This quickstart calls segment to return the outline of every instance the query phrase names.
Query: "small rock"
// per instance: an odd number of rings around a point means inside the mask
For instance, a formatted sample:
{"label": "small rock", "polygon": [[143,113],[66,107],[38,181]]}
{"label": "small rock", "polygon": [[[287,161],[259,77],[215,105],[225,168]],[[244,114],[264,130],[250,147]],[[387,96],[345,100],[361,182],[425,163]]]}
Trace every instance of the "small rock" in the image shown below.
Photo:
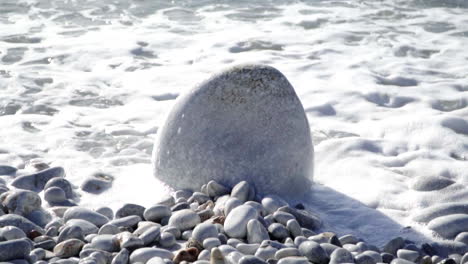
{"label": "small rock", "polygon": [[122,249],[121,249],[119,253],[114,257],[111,263],[112,264],[127,264],[129,260],[129,253],[128,249],[124,248]]}
{"label": "small rock", "polygon": [[108,207],[104,206],[105,207],[101,207],[95,210],[96,212],[105,216],[110,220],[112,220],[114,218],[114,214],[112,209]]}
{"label": "small rock", "polygon": [[175,200],[182,199],[180,198],[187,200],[191,197],[192,193],[190,190],[179,190],[175,192],[174,195]]}
{"label": "small rock", "polygon": [[283,225],[279,223],[273,223],[268,227],[268,231],[272,237],[276,239],[277,240],[282,241],[288,237],[289,237],[289,232],[284,225]]}
{"label": "small rock", "polygon": [[147,264],[166,264],[166,263],[162,258],[158,257],[154,257],[152,258],[145,263]]}
{"label": "small rock", "polygon": [[171,233],[167,232],[162,232],[160,236],[159,243],[162,247],[167,248],[169,248],[175,245],[176,244],[176,240],[175,236]]}
{"label": "small rock", "polygon": [[84,234],[82,228],[79,226],[74,225],[70,226],[67,226],[61,230],[61,231],[58,237],[57,242],[59,243],[66,240],[74,238],[82,241],[85,241]]}
{"label": "small rock", "polygon": [[0,261],[10,261],[16,259],[22,259],[27,258],[31,251],[32,247],[31,243],[26,239],[15,239],[13,240],[6,241],[4,242],[0,242]]}
{"label": "small rock", "polygon": [[85,179],[80,187],[83,191],[95,194],[99,194],[103,192],[111,187],[114,180],[114,177],[108,174],[100,173],[96,173]]}
{"label": "small rock", "polygon": [[103,251],[110,252],[116,252],[121,249],[120,248],[120,242],[116,236],[112,235],[96,235],[91,239],[90,243],[86,247],[89,245],[90,248],[98,249]]}
{"label": "small rock", "polygon": [[248,198],[250,198],[255,196],[253,189],[249,184],[249,183],[245,181],[242,181],[240,182],[234,186],[231,192],[231,197],[237,198],[239,200],[244,203],[250,199]]}
{"label": "small rock", "polygon": [[233,209],[230,214],[226,218],[224,225],[225,231],[228,236],[234,238],[244,238],[247,233],[247,223],[252,219],[257,219],[258,213],[253,207],[246,205],[242,205]]}
{"label": "small rock", "polygon": [[14,214],[5,214],[7,215],[0,216],[0,226],[15,226],[21,229],[25,234],[29,236],[30,233],[34,231],[41,233],[39,234],[44,234],[45,232],[41,227],[35,224],[29,220],[22,216]]}
{"label": "small rock", "polygon": [[120,232],[119,228],[116,226],[112,224],[105,224],[99,229],[98,234],[101,235],[106,234],[110,235],[114,235]]}
{"label": "small rock", "polygon": [[46,251],[44,249],[40,248],[35,248],[37,249],[33,249],[30,253],[30,255],[35,255],[37,260],[43,260],[46,256]]}
{"label": "small rock", "polygon": [[74,197],[73,190],[72,186],[70,182],[64,178],[60,177],[56,177],[51,179],[45,184],[44,190],[46,190],[52,187],[57,187],[62,189],[65,193],[67,199],[70,199]]}
{"label": "small rock", "polygon": [[262,199],[261,203],[264,207],[266,209],[267,213],[272,214],[276,211],[281,207],[286,206],[288,206],[288,203],[278,196],[274,195],[267,195]]}
{"label": "small rock", "polygon": [[37,193],[43,190],[47,182],[53,178],[58,177],[64,177],[65,173],[64,169],[61,167],[54,167],[32,174],[28,175],[20,176],[14,179],[11,185],[17,188],[22,189],[33,191]]}
{"label": "small rock", "polygon": [[405,243],[404,239],[400,237],[397,237],[387,242],[383,249],[383,252],[386,252],[395,256],[396,256],[397,252],[397,250],[403,248],[405,244]]}
{"label": "small rock", "polygon": [[117,239],[118,243],[120,246],[120,248],[126,248],[133,249],[141,247],[145,246],[144,245],[144,241],[140,238],[129,232],[122,232],[114,236]]}
{"label": "small rock", "polygon": [[109,219],[105,216],[101,214],[86,208],[82,207],[72,207],[66,211],[63,218],[66,223],[70,220],[75,219],[80,219],[85,220],[93,224],[98,227],[100,227],[109,222]]}
{"label": "small rock", "polygon": [[[190,248],[184,249],[179,251],[174,258],[174,264],[178,264],[182,262],[182,261],[193,262],[197,260],[197,258],[200,259],[199,252],[197,248],[192,247]],[[209,260],[209,254],[208,251],[204,251],[208,253],[208,256],[205,258]]]}
{"label": "small rock", "polygon": [[265,208],[258,202],[254,201],[248,201],[244,203],[246,204],[244,205],[248,205],[251,206],[258,211],[258,212],[260,216],[264,216],[267,215]]}
{"label": "small rock", "polygon": [[378,252],[370,250],[366,250],[359,255],[366,255],[372,258],[375,263],[382,263],[383,260],[381,255]]}
{"label": "small rock", "polygon": [[350,252],[345,249],[341,248],[334,250],[330,256],[330,264],[349,263],[354,263],[354,258],[352,254]]}
{"label": "small rock", "polygon": [[294,248],[285,248],[278,250],[275,254],[275,258],[278,260],[283,258],[297,256],[301,256],[301,255],[298,249]]}
{"label": "small rock", "polygon": [[199,204],[203,204],[209,201],[211,201],[209,196],[207,194],[200,192],[194,192],[190,198],[189,197],[188,202],[192,202],[195,201],[199,203]]}
{"label": "small rock", "polygon": [[145,263],[150,259],[154,257],[160,257],[164,259],[173,259],[175,255],[171,252],[167,250],[159,248],[140,248],[133,251],[130,255],[130,259],[129,257],[130,264],[139,263]]}
{"label": "small rock", "polygon": [[292,208],[288,206],[283,206],[278,209],[278,211],[281,211],[289,213],[293,215],[302,227],[303,227],[314,230],[319,228],[322,224],[321,220],[316,216],[309,212],[305,210],[301,210]]}
{"label": "small rock", "polygon": [[161,232],[161,230],[159,226],[154,226],[149,228],[140,235],[139,238],[142,239],[144,245],[146,246],[157,241],[159,241]]}
{"label": "small rock", "polygon": [[15,214],[25,216],[29,214],[33,211],[41,208],[41,199],[38,194],[32,191],[26,190],[16,190],[8,192],[3,204],[8,210],[9,214]]}
{"label": "small rock", "polygon": [[247,239],[248,243],[260,243],[265,240],[269,240],[270,238],[267,229],[256,219],[251,219],[247,224]]}
{"label": "small rock", "polygon": [[188,229],[191,229],[200,223],[200,218],[196,213],[191,210],[187,209],[184,209],[173,213],[169,220],[169,225],[173,226],[177,228],[182,231],[184,231]]}
{"label": "small rock", "polygon": [[24,231],[17,227],[13,226],[6,226],[2,228],[0,228],[0,238],[2,238],[2,240],[13,240],[17,239],[26,238],[26,235]]}
{"label": "small rock", "polygon": [[158,204],[148,208],[144,211],[143,216],[145,220],[155,222],[159,222],[165,217],[170,217],[172,213],[170,208],[169,207],[165,205]]}
{"label": "small rock", "polygon": [[60,243],[55,246],[53,251],[56,256],[62,258],[66,258],[75,256],[79,256],[78,255],[84,245],[84,242],[80,240],[76,239],[70,239]]}
{"label": "small rock", "polygon": [[276,253],[278,250],[279,249],[269,246],[265,247],[262,247],[258,248],[255,254],[255,256],[260,258],[264,260],[270,259],[274,258]]}
{"label": "small rock", "polygon": [[177,228],[173,226],[167,225],[165,226],[160,230],[163,232],[167,232],[173,234],[176,239],[179,239],[181,236],[181,231]]}
{"label": "small rock", "polygon": [[413,262],[406,260],[398,258],[396,258],[392,260],[391,263],[392,264],[414,264]]}
{"label": "small rock", "polygon": [[109,222],[111,224],[115,225],[119,227],[127,228],[131,228],[137,226],[137,225],[141,220],[142,222],[142,218],[136,215],[133,215],[124,217],[121,218],[115,219]]}
{"label": "small rock", "polygon": [[275,221],[285,226],[289,220],[295,219],[295,217],[291,214],[286,212],[280,211],[275,211],[277,212],[273,213],[273,217]]}
{"label": "small rock", "polygon": [[403,259],[413,262],[414,262],[420,257],[419,252],[411,250],[403,249],[399,249],[397,252],[397,257]]}
{"label": "small rock", "polygon": [[211,238],[206,238],[203,242],[203,248],[210,250],[215,247],[219,247],[221,244],[220,240],[216,237],[209,237]]}
{"label": "small rock", "polygon": [[304,241],[299,247],[299,249],[300,253],[312,262],[322,264],[326,264],[330,261],[326,253],[320,246],[318,243],[311,241]]}
{"label": "small rock", "polygon": [[384,252],[380,254],[382,258],[382,262],[385,263],[391,263],[391,262],[395,257],[395,256],[389,253]]}
{"label": "small rock", "polygon": [[254,256],[250,256],[249,255],[241,257],[238,263],[241,264],[266,264],[266,262],[259,258]]}
{"label": "small rock", "polygon": [[212,180],[213,181],[209,181],[207,185],[207,194],[211,197],[218,197],[227,194],[229,194],[230,190],[224,186]]}
{"label": "small rock", "polygon": [[242,203],[242,202],[236,198],[231,197],[225,202],[224,211],[224,215],[227,216],[228,216],[231,211],[235,208],[243,204]]}
{"label": "small rock", "polygon": [[204,240],[208,238],[217,238],[218,236],[218,231],[215,225],[210,223],[201,223],[195,227],[192,234],[192,238],[197,241],[201,243],[203,243]]}
{"label": "small rock", "polygon": [[67,199],[66,194],[64,190],[58,187],[49,187],[51,188],[47,188],[44,193],[44,199],[51,205],[58,205],[63,203],[67,201]]}
{"label": "small rock", "polygon": [[179,202],[175,204],[175,205],[171,207],[171,211],[174,212],[186,209],[191,209],[190,204],[189,204],[186,202]]}
{"label": "small rock", "polygon": [[17,169],[17,168],[5,165],[0,165],[0,175],[14,175],[16,173]]}
{"label": "small rock", "polygon": [[135,204],[127,203],[117,210],[115,214],[115,218],[120,218],[132,215],[137,215],[143,218],[143,213],[144,213],[146,208],[140,205]]}
{"label": "small rock", "polygon": [[208,208],[203,210],[197,213],[199,216],[201,220],[201,222],[203,222],[209,219],[214,216],[214,214],[213,210],[212,210]]}
{"label": "small rock", "polygon": [[63,226],[62,227],[60,231],[64,229],[69,226],[78,226],[82,229],[84,237],[85,236],[91,234],[96,234],[98,231],[99,230],[97,226],[88,221],[81,219],[69,219],[66,224]]}
{"label": "small rock", "polygon": [[376,264],[375,260],[371,256],[363,254],[359,254],[355,256],[355,263],[358,264]]}
{"label": "small rock", "polygon": [[216,247],[211,250],[210,260],[210,264],[226,264],[223,255],[218,247]]}
{"label": "small rock", "polygon": [[281,259],[276,263],[279,264],[308,264],[310,263],[307,258],[303,257],[288,257]]}

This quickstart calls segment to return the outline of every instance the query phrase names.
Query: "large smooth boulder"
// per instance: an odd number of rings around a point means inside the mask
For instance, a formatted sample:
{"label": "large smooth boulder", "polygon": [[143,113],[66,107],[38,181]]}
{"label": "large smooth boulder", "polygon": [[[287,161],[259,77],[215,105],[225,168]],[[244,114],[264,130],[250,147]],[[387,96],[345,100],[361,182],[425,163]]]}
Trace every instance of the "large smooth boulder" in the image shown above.
{"label": "large smooth boulder", "polygon": [[155,176],[175,188],[182,189],[199,190],[202,184],[213,180],[230,187],[244,180],[254,185],[255,189],[262,194],[271,193],[290,196],[302,194],[309,190],[313,172],[313,148],[309,126],[303,107],[290,83],[282,73],[272,67],[260,65],[243,65],[228,69],[214,76],[178,98],[165,123],[159,131],[153,152],[153,164]]}

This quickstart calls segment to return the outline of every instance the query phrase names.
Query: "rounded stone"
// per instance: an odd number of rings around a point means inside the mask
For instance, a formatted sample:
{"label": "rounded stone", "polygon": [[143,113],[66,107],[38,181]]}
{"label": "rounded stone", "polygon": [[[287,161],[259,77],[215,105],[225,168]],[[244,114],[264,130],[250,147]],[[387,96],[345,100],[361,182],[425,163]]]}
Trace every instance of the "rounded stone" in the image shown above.
{"label": "rounded stone", "polygon": [[111,187],[114,180],[114,177],[108,174],[102,173],[95,173],[89,177],[84,180],[80,187],[83,191],[95,194],[99,194],[105,191]]}
{"label": "rounded stone", "polygon": [[264,241],[265,240],[269,240],[270,238],[267,230],[257,219],[253,219],[248,222],[247,227],[247,239],[248,243],[260,243]]}
{"label": "rounded stone", "polygon": [[0,238],[2,238],[5,240],[12,240],[16,239],[25,238],[26,236],[25,232],[19,228],[15,226],[6,226],[2,228],[0,228]]}
{"label": "rounded stone", "polygon": [[460,242],[461,242],[468,245],[468,232],[463,232],[461,233],[460,233],[455,237],[455,241]]}
{"label": "rounded stone", "polygon": [[216,238],[211,237],[206,239],[203,242],[203,248],[210,250],[215,247],[219,247],[221,244],[220,240],[216,237]]}
{"label": "rounded stone", "polygon": [[204,183],[214,180],[223,185],[230,187],[243,180],[249,181],[260,194],[272,193],[289,196],[302,194],[310,190],[313,167],[313,149],[309,125],[303,107],[290,83],[282,73],[272,67],[260,65],[242,65],[222,72],[214,76],[179,98],[158,134],[153,152],[153,166],[155,176],[175,188],[184,189],[199,190]]}
{"label": "rounded stone", "polygon": [[89,209],[82,207],[72,207],[66,211],[63,218],[65,222],[67,222],[72,219],[80,219],[85,220],[93,224],[98,227],[100,227],[109,222],[109,219],[105,216],[99,213]]}
{"label": "rounded stone", "polygon": [[53,251],[56,257],[65,258],[76,256],[78,256],[78,255],[84,245],[84,242],[80,240],[76,239],[70,239],[64,241],[60,243],[55,246]]}
{"label": "rounded stone", "polygon": [[218,236],[218,231],[215,225],[210,223],[204,223],[197,225],[194,229],[192,233],[192,238],[202,244],[204,240],[208,238],[217,238]]}
{"label": "rounded stone", "polygon": [[96,212],[105,216],[110,220],[112,220],[114,217],[114,213],[112,209],[108,207],[104,206],[99,208],[98,208],[95,210]]}
{"label": "rounded stone", "polygon": [[246,205],[242,205],[233,209],[230,214],[226,218],[224,224],[224,228],[227,235],[232,238],[244,238],[247,233],[247,226],[248,222],[252,219],[257,219],[259,213],[253,207]]}
{"label": "rounded stone", "polygon": [[33,211],[41,208],[41,199],[37,193],[32,191],[26,190],[16,190],[8,193],[3,203],[8,210],[9,213],[17,214],[20,215],[25,216],[29,214]]}
{"label": "rounded stone", "polygon": [[177,228],[182,231],[186,230],[191,229],[200,223],[200,217],[196,213],[191,210],[187,209],[183,209],[173,213],[171,217],[169,218],[169,222],[168,224]]}
{"label": "rounded stone", "polygon": [[145,220],[155,222],[160,222],[164,217],[168,217],[171,216],[171,211],[169,207],[165,205],[157,204],[146,209],[143,214]]}
{"label": "rounded stone", "polygon": [[272,223],[268,228],[268,230],[271,236],[277,240],[282,241],[285,239],[290,236],[288,229],[283,225],[279,223]]}
{"label": "rounded stone", "polygon": [[49,180],[46,184],[44,188],[46,190],[52,187],[58,187],[62,189],[65,192],[66,198],[73,198],[73,189],[70,182],[67,179],[59,177],[57,177]]}
{"label": "rounded stone", "polygon": [[0,261],[4,262],[5,261],[9,261],[15,259],[19,259],[26,258],[29,254],[32,248],[32,244],[26,239],[15,239],[13,240],[6,241],[4,242],[0,242]]}
{"label": "rounded stone", "polygon": [[171,233],[167,232],[162,232],[160,236],[159,243],[162,247],[167,248],[174,246],[176,244],[176,240],[175,236]]}
{"label": "rounded stone", "polygon": [[326,264],[330,261],[329,260],[327,253],[322,249],[318,243],[311,241],[304,241],[299,247],[299,249],[300,253],[312,262],[322,264]]}
{"label": "rounded stone", "polygon": [[464,214],[454,214],[452,215],[442,216],[434,219],[429,222],[428,228],[434,231],[438,234],[444,238],[448,239],[452,239],[456,237],[459,233],[468,231],[468,215]]}
{"label": "rounded stone", "polygon": [[142,262],[140,263],[145,263],[150,259],[154,257],[159,257],[165,259],[173,259],[175,255],[171,252],[167,250],[159,248],[140,248],[132,252],[129,258],[129,263],[132,264]]}
{"label": "rounded stone", "polygon": [[125,204],[115,212],[115,218],[121,218],[132,215],[137,215],[143,218],[143,214],[146,208],[140,205],[128,203],[126,204]]}
{"label": "rounded stone", "polygon": [[308,264],[310,263],[307,258],[303,257],[285,257],[287,258],[283,258],[278,261],[277,264]]}
{"label": "rounded stone", "polygon": [[44,199],[50,204],[59,204],[65,202],[67,199],[65,191],[62,188],[58,187],[49,187],[51,188],[47,188],[44,193]]}

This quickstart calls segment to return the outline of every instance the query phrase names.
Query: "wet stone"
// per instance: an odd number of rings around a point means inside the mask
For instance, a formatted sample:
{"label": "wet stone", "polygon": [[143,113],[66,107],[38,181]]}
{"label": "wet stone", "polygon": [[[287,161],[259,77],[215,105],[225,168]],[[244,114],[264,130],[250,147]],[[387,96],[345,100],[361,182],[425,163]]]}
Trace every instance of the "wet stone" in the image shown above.
{"label": "wet stone", "polygon": [[16,190],[8,192],[3,204],[8,210],[8,212],[20,215],[25,216],[29,214],[33,211],[41,208],[42,201],[38,194],[32,191],[24,190]]}
{"label": "wet stone", "polygon": [[61,230],[61,231],[58,237],[57,242],[59,243],[66,240],[74,238],[82,241],[86,240],[84,238],[83,230],[78,226],[68,226]]}
{"label": "wet stone", "polygon": [[1,242],[0,243],[0,261],[10,261],[16,259],[20,259],[27,258],[32,248],[31,243],[27,241],[29,240],[22,238],[24,239],[17,239]]}
{"label": "wet stone", "polygon": [[32,174],[28,175],[20,176],[14,179],[11,185],[17,188],[24,189],[36,192],[39,192],[43,190],[47,182],[53,178],[58,177],[64,177],[65,173],[64,169],[61,167],[54,167]]}
{"label": "wet stone", "polygon": [[95,194],[99,194],[105,191],[111,187],[114,180],[114,177],[111,175],[103,173],[95,173],[89,177],[84,180],[80,187],[83,191]]}
{"label": "wet stone", "polygon": [[137,215],[143,218],[143,214],[146,208],[140,205],[127,203],[117,210],[115,214],[115,218],[120,218],[132,215]]}
{"label": "wet stone", "polygon": [[65,193],[67,199],[70,199],[74,197],[73,190],[73,189],[70,182],[67,179],[59,177],[57,178],[53,178],[49,180],[46,184],[44,188],[44,190],[47,190],[48,188],[55,187],[61,188]]}
{"label": "wet stone", "polygon": [[105,216],[110,220],[112,220],[114,217],[114,213],[112,209],[108,207],[101,207],[95,210],[96,212]]}
{"label": "wet stone", "polygon": [[383,249],[383,252],[389,253],[395,256],[398,250],[404,247],[405,243],[404,239],[400,237],[397,237],[387,242]]}

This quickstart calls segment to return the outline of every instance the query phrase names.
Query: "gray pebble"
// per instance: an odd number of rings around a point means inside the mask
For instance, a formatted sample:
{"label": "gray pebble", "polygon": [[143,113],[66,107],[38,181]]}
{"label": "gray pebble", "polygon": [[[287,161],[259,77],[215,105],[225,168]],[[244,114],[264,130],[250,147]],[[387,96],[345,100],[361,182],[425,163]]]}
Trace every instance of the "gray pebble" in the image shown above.
{"label": "gray pebble", "polygon": [[148,221],[159,222],[165,217],[170,217],[172,213],[170,208],[169,207],[165,205],[157,204],[146,209],[143,214],[144,219]]}
{"label": "gray pebble", "polygon": [[239,261],[238,263],[241,264],[265,264],[267,263],[263,260],[257,257],[253,256],[243,256]]}
{"label": "gray pebble", "polygon": [[219,247],[221,244],[220,240],[216,237],[210,237],[203,240],[203,248],[210,250],[215,247]]}
{"label": "gray pebble", "polygon": [[116,226],[112,224],[105,224],[99,228],[98,234],[101,235],[106,234],[110,235],[114,235],[120,232],[119,228]]}
{"label": "gray pebble", "polygon": [[49,187],[51,188],[47,188],[44,193],[44,199],[51,205],[57,205],[66,202],[67,200],[66,194],[64,190],[58,187]]}
{"label": "gray pebble", "polygon": [[127,216],[136,215],[142,218],[143,220],[143,213],[144,213],[146,208],[140,205],[128,203],[126,204],[125,204],[115,212],[115,218],[122,218]]}
{"label": "gray pebble", "polygon": [[232,197],[225,202],[224,211],[224,215],[227,216],[228,216],[231,211],[235,208],[243,204],[241,201],[236,198]]}
{"label": "gray pebble", "polygon": [[210,200],[210,198],[207,194],[200,192],[194,192],[190,198],[189,197],[188,202],[191,202],[195,201],[199,203],[199,204],[203,204]]}
{"label": "gray pebble", "polygon": [[247,223],[252,219],[257,219],[258,213],[253,207],[246,205],[242,205],[233,209],[230,214],[226,218],[224,224],[224,228],[226,233],[229,237],[236,238],[244,238],[247,234]]}
{"label": "gray pebble", "polygon": [[295,217],[291,214],[286,212],[280,211],[275,211],[277,212],[273,213],[273,217],[275,221],[285,226],[289,220],[295,219]]}
{"label": "gray pebble", "polygon": [[5,165],[0,165],[0,175],[14,175],[16,173],[17,169],[17,168],[11,166]]}
{"label": "gray pebble", "polygon": [[58,231],[60,231],[69,226],[78,226],[82,229],[84,237],[85,236],[89,234],[96,234],[98,231],[99,230],[97,226],[88,221],[81,219],[71,219],[67,221],[67,223]]}
{"label": "gray pebble", "polygon": [[120,242],[116,236],[112,235],[96,235],[91,239],[91,243],[89,243],[90,247],[90,248],[97,249],[109,252],[115,252],[119,250],[120,248]]}
{"label": "gray pebble", "polygon": [[46,211],[42,208],[39,208],[39,209],[31,211],[29,214],[25,215],[24,216],[31,221],[36,224],[42,227],[45,227],[46,224],[50,222],[52,218],[51,214]]}
{"label": "gray pebble", "polygon": [[384,247],[382,252],[386,252],[396,256],[397,250],[403,248],[405,244],[405,243],[404,239],[400,237],[396,237],[388,242],[387,243]]}
{"label": "gray pebble", "polygon": [[278,261],[277,264],[307,264],[311,263],[306,259],[308,258],[302,257],[285,257],[287,258],[283,258]]}
{"label": "gray pebble", "polygon": [[66,211],[63,218],[66,223],[70,220],[75,219],[80,219],[85,220],[93,224],[98,227],[100,227],[109,222],[109,219],[105,216],[99,213],[89,209],[82,207],[72,207]]}
{"label": "gray pebble", "polygon": [[279,249],[269,246],[265,247],[262,247],[258,248],[255,254],[255,256],[260,258],[264,260],[271,259],[269,258],[274,258],[276,253],[278,250]]}
{"label": "gray pebble", "polygon": [[215,181],[212,180],[207,183],[207,185],[206,190],[208,195],[211,197],[217,197],[229,194],[230,190],[226,187],[222,185]]}
{"label": "gray pebble", "polygon": [[60,243],[55,246],[53,251],[56,256],[62,258],[66,258],[70,257],[77,256],[84,245],[84,242],[80,240],[76,239],[70,239]]}
{"label": "gray pebble", "polygon": [[404,259],[396,258],[392,260],[391,263],[392,264],[415,264],[412,262]]}
{"label": "gray pebble", "polygon": [[52,187],[58,187],[62,189],[65,193],[67,199],[70,199],[74,197],[73,190],[71,183],[66,179],[61,177],[57,177],[49,180],[46,184],[44,188],[44,190],[46,190]]}
{"label": "gray pebble", "polygon": [[267,213],[272,214],[276,211],[281,207],[286,206],[288,206],[288,203],[278,196],[276,195],[267,195],[262,199],[261,203],[265,209],[266,209]]}
{"label": "gray pebble", "polygon": [[391,263],[391,262],[395,257],[395,256],[389,253],[383,252],[384,253],[380,253],[380,254],[382,258],[382,262],[385,263]]}
{"label": "gray pebble", "polygon": [[30,253],[32,248],[31,244],[26,240],[28,239],[14,239],[16,240],[11,240],[3,242],[0,242],[0,261],[10,261],[16,259],[23,259],[28,257]]}
{"label": "gray pebble", "polygon": [[375,260],[371,256],[364,254],[359,254],[355,256],[355,263],[358,264],[376,264]]}
{"label": "gray pebble", "polygon": [[121,249],[119,253],[113,258],[111,264],[127,264],[129,260],[129,253],[128,249],[124,249],[126,248],[122,249]]}
{"label": "gray pebble", "polygon": [[302,227],[308,228],[314,230],[319,228],[322,224],[321,220],[316,216],[309,212],[309,211],[292,208],[288,206],[283,206],[278,209],[278,211],[281,211],[289,213],[293,215]]}
{"label": "gray pebble", "polygon": [[179,239],[181,236],[181,231],[177,228],[173,226],[167,225],[168,226],[164,226],[161,230],[163,232],[167,232],[173,234],[176,239]]}
{"label": "gray pebble", "polygon": [[41,199],[38,194],[32,191],[26,190],[16,190],[14,191],[10,191],[3,202],[3,205],[7,208],[9,213],[16,214],[24,216],[29,214],[33,211],[41,208]]}
{"label": "gray pebble", "polygon": [[328,256],[330,256],[333,252],[334,251],[339,248],[341,248],[337,246],[329,243],[320,243],[320,246],[324,249]]}
{"label": "gray pebble", "polygon": [[182,231],[184,231],[188,229],[191,229],[200,223],[200,218],[196,213],[191,210],[187,209],[184,209],[173,213],[169,220],[169,225],[173,226],[177,228]]}
{"label": "gray pebble", "polygon": [[322,264],[326,264],[330,261],[326,253],[320,246],[318,243],[311,241],[305,241],[299,246],[299,250],[301,254],[309,259],[309,261],[316,263]]}
{"label": "gray pebble", "polygon": [[133,249],[141,247],[145,246],[144,245],[144,243],[142,239],[133,234],[129,232],[122,232],[114,236],[117,240],[120,246],[120,248],[126,248]]}
{"label": "gray pebble", "polygon": [[44,249],[40,248],[37,248],[33,249],[30,253],[30,255],[35,255],[37,260],[43,260],[46,256],[46,251]]}
{"label": "gray pebble", "polygon": [[149,228],[140,235],[139,238],[142,239],[144,245],[146,246],[157,241],[159,241],[161,232],[161,230],[159,226],[154,226]]}
{"label": "gray pebble", "polygon": [[186,209],[190,209],[191,207],[189,206],[191,205],[186,202],[181,202],[177,203],[173,206],[171,207],[171,211],[174,212]]}
{"label": "gray pebble", "polygon": [[340,248],[335,250],[334,250],[332,254],[330,256],[330,264],[349,263],[354,263],[354,258],[352,254],[348,251],[346,249]]}
{"label": "gray pebble", "polygon": [[234,186],[231,192],[231,197],[237,198],[239,200],[244,203],[249,200],[250,197],[254,197],[255,195],[253,194],[252,196],[251,192],[253,192],[253,188],[249,185],[249,183],[245,181],[241,181]]}
{"label": "gray pebble", "polygon": [[108,207],[104,206],[105,207],[101,207],[95,210],[96,212],[101,214],[105,216],[110,220],[112,220],[114,217],[114,213],[112,209]]}
{"label": "gray pebble", "polygon": [[111,175],[103,173],[94,173],[83,181],[80,187],[83,191],[95,194],[99,194],[105,191],[111,187],[114,180],[114,177]]}
{"label": "gray pebble", "polygon": [[67,226],[61,230],[61,231],[57,239],[58,244],[59,243],[66,240],[74,238],[82,241],[86,240],[84,238],[84,234],[82,229],[80,226],[72,225],[71,226]]}
{"label": "gray pebble", "polygon": [[251,219],[247,224],[247,239],[248,243],[262,243],[262,241],[270,239],[267,229],[256,219]]}
{"label": "gray pebble", "polygon": [[136,215],[133,215],[124,217],[121,218],[115,219],[109,222],[109,223],[114,225],[118,227],[131,228],[137,226],[140,221],[142,221],[142,218]]}
{"label": "gray pebble", "polygon": [[34,230],[42,234],[46,233],[45,232],[42,228],[24,217],[14,214],[5,214],[7,215],[0,216],[0,226],[15,226],[21,229],[27,235],[32,231]]}
{"label": "gray pebble", "polygon": [[420,257],[419,252],[411,250],[403,249],[399,249],[397,252],[397,257],[403,259],[413,262],[414,262]]}
{"label": "gray pebble", "polygon": [[297,221],[296,219],[291,219],[287,221],[286,226],[292,236],[293,237],[295,238],[299,236],[303,236],[303,233],[300,225]]}
{"label": "gray pebble", "polygon": [[210,251],[205,249],[206,250],[203,250],[199,253],[198,258],[198,260],[205,260],[209,261],[210,259]]}
{"label": "gray pebble", "polygon": [[51,179],[57,177],[64,177],[65,173],[64,169],[61,167],[54,167],[32,174],[28,175],[20,176],[14,179],[11,185],[17,188],[22,189],[33,191],[37,193],[43,190],[47,182]]}
{"label": "gray pebble", "polygon": [[15,226],[6,226],[2,228],[0,228],[0,238],[2,238],[2,240],[11,240],[23,238],[26,238],[26,236],[25,232],[21,229]]}
{"label": "gray pebble", "polygon": [[183,199],[187,200],[191,197],[192,193],[192,191],[188,190],[177,190],[174,194],[174,196],[175,200],[183,198]]}
{"label": "gray pebble", "polygon": [[217,238],[218,236],[218,231],[215,225],[210,223],[202,223],[198,225],[193,229],[192,238],[202,244],[204,240],[208,238]]}
{"label": "gray pebble", "polygon": [[268,231],[272,237],[276,239],[277,240],[283,241],[285,239],[290,235],[288,230],[287,230],[285,226],[279,223],[273,223],[268,227]]}
{"label": "gray pebble", "polygon": [[279,250],[275,253],[275,258],[278,260],[283,258],[295,256],[302,256],[297,248],[284,248]]}
{"label": "gray pebble", "polygon": [[167,232],[162,232],[160,236],[159,243],[162,247],[167,248],[169,248],[175,245],[176,244],[176,240],[175,236],[171,233]]}
{"label": "gray pebble", "polygon": [[268,214],[263,206],[263,205],[258,202],[254,201],[248,201],[243,204],[248,205],[253,207],[253,208],[257,210],[260,216],[265,216]]}

